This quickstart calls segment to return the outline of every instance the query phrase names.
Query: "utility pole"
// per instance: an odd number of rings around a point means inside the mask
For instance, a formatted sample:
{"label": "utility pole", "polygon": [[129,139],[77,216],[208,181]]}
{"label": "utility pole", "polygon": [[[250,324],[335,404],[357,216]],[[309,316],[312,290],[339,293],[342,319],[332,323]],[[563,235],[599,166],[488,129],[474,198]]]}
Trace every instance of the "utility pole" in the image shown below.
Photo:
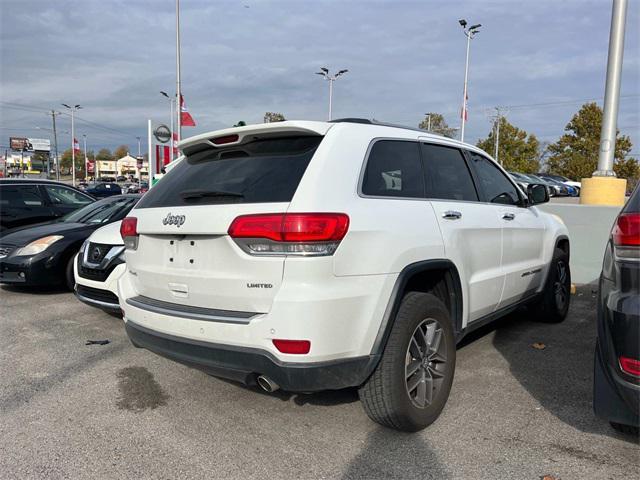
{"label": "utility pole", "polygon": [[[182,137],[181,132],[182,125],[181,120],[182,104],[181,97],[182,99],[181,90],[181,64],[180,41],[180,27],[179,12],[180,14],[179,0],[176,0],[176,94],[177,120],[177,140],[180,141]],[[173,149],[173,138],[171,139],[172,145],[172,151]]]}
{"label": "utility pole", "polygon": [[460,19],[459,23],[462,27],[465,35],[467,38],[466,49],[465,70],[464,77],[463,98],[461,116],[460,140],[464,142],[465,125],[467,118],[468,81],[469,60],[470,42],[478,31],[482,24],[476,24],[467,28],[467,21],[464,19]]}
{"label": "utility pole", "polygon": [[432,113],[425,113],[425,116],[427,120],[427,131],[431,132],[431,119]]}
{"label": "utility pole", "polygon": [[60,170],[59,163],[58,148],[57,137],[56,122],[56,118],[55,120],[56,115],[60,115],[60,112],[56,112],[56,111],[52,109],[51,112],[53,126],[54,146],[55,157],[56,165],[56,178],[59,182],[60,178]]}
{"label": "utility pole", "polygon": [[141,137],[139,136],[137,136],[138,146],[138,153],[137,157],[140,157],[141,155]]}
{"label": "utility pole", "polygon": [[335,75],[330,75],[328,68],[324,67],[320,67],[320,72],[316,72],[317,75],[321,75],[326,80],[329,82],[329,105],[328,120],[331,121],[332,119],[332,104],[333,88],[333,84],[338,77],[348,72],[348,70],[346,69],[339,70]]}

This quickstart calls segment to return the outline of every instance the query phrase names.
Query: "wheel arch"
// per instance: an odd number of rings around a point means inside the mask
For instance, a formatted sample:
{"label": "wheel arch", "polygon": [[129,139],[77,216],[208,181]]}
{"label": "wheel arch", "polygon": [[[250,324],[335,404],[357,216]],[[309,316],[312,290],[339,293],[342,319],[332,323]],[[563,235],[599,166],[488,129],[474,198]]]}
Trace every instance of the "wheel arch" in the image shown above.
{"label": "wheel arch", "polygon": [[385,347],[401,302],[406,292],[411,291],[420,291],[432,293],[441,299],[449,311],[453,322],[454,332],[458,339],[462,329],[463,307],[463,298],[462,287],[458,270],[454,263],[447,259],[434,259],[416,262],[406,266],[400,273],[396,281],[383,316],[382,321],[371,352],[373,356],[381,356]]}
{"label": "wheel arch", "polygon": [[556,238],[555,243],[555,248],[559,248],[564,251],[567,255],[570,260],[570,241],[567,235],[560,235]]}

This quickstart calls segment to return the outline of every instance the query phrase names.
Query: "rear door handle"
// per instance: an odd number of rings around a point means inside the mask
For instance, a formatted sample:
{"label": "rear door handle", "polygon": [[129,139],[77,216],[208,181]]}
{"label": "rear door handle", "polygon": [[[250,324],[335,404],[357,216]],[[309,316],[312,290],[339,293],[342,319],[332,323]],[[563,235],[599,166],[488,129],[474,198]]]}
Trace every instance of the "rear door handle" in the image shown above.
{"label": "rear door handle", "polygon": [[515,219],[515,214],[511,213],[505,213],[502,218],[505,220],[506,220],[510,221]]}
{"label": "rear door handle", "polygon": [[442,215],[443,219],[455,220],[459,219],[462,217],[462,213],[458,211],[445,211]]}

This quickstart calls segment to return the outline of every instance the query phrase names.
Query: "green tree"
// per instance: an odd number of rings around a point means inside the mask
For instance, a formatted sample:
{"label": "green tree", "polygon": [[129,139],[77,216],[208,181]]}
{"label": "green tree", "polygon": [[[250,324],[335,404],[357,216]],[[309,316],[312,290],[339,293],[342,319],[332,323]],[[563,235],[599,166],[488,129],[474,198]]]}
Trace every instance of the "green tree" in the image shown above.
{"label": "green tree", "polygon": [[[73,159],[71,149],[66,149],[63,153],[60,158],[61,172],[67,172],[71,174]],[[85,160],[84,153],[81,151],[75,155],[75,167],[77,177],[84,177],[85,173]]]}
{"label": "green tree", "polygon": [[446,137],[453,138],[456,132],[456,128],[449,127],[443,115],[435,112],[431,112],[426,114],[425,113],[425,118],[419,123],[418,128],[429,131],[429,132],[445,136]]}
{"label": "green tree", "polygon": [[232,126],[234,127],[241,127],[246,126],[246,122],[244,121],[241,121],[237,122],[237,123]]}
{"label": "green tree", "polygon": [[128,155],[129,149],[130,148],[126,145],[119,145],[114,151],[113,156],[115,160],[119,159]]}
{"label": "green tree", "polygon": [[274,112],[266,112],[264,116],[264,123],[269,123],[285,121],[286,119],[282,113]]}
{"label": "green tree", "polygon": [[[585,103],[565,127],[565,132],[556,143],[550,145],[548,149],[550,155],[547,161],[548,172],[559,174],[577,180],[591,176],[597,168],[601,128],[603,114],[602,109],[595,103]],[[634,172],[633,163],[626,160],[628,154],[632,148],[630,137],[616,133],[616,143],[614,155],[614,170],[618,169],[625,175]],[[621,161],[624,167],[615,167]]]}
{"label": "green tree", "polygon": [[[533,173],[538,171],[539,167],[539,152],[540,144],[536,136],[514,126],[502,115],[499,120],[499,138],[498,159],[505,169],[525,173]],[[496,131],[495,126],[486,138],[478,141],[477,146],[496,157],[495,146],[495,137]]]}
{"label": "green tree", "polygon": [[96,160],[108,161],[113,160],[113,156],[110,150],[106,148],[101,148],[98,152],[96,156]]}

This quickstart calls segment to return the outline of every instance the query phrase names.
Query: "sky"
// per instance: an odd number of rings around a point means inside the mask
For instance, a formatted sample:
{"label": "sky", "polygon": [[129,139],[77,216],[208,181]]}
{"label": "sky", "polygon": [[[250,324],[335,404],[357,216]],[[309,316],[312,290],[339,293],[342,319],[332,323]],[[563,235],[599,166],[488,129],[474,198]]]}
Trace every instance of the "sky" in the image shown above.
{"label": "sky", "polygon": [[[362,117],[417,127],[425,112],[441,112],[452,127],[460,124],[466,40],[458,19],[483,25],[471,44],[469,79],[469,116],[464,140],[474,143],[491,129],[490,115],[495,106],[505,107],[508,121],[550,143],[556,140],[584,100],[603,101],[611,11],[611,0],[459,1],[405,0],[270,0],[210,1],[181,0],[182,91],[198,127],[182,129],[184,137],[233,125],[240,120],[258,124],[266,111],[282,112],[288,119],[325,120],[328,108],[328,84],[316,73],[320,67],[350,70],[335,82],[333,117]],[[86,135],[89,150],[126,144],[137,154],[137,135],[145,139],[147,118],[169,123],[169,103],[159,92],[175,93],[175,0],[0,0],[0,148],[6,148],[10,136],[50,137],[51,108],[64,114],[57,116],[59,151],[70,146],[70,120],[60,103],[80,104],[75,137]],[[618,125],[622,133],[632,136],[634,157],[640,155],[640,1],[629,1]]]}

